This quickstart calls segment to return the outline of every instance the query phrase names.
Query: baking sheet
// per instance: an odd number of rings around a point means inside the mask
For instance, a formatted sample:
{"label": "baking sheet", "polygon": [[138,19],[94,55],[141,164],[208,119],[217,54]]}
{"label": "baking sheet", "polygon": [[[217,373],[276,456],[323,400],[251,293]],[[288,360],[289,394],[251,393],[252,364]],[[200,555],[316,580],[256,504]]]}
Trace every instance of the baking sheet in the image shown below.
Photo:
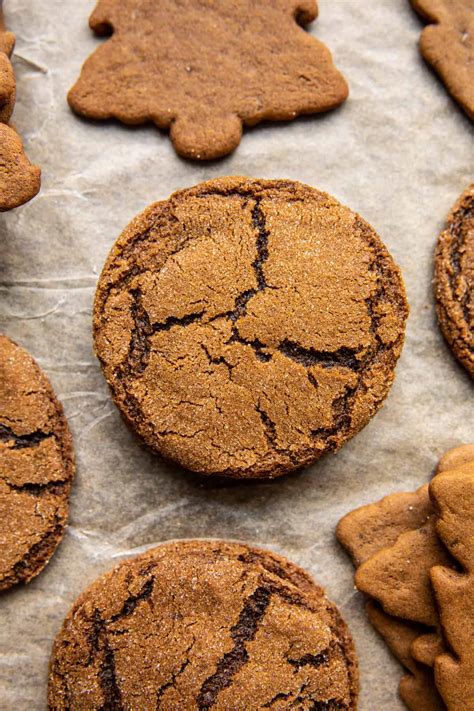
{"label": "baking sheet", "polygon": [[[18,82],[18,101],[14,118],[32,160],[43,167],[43,186],[39,197],[25,207],[0,216],[0,329],[29,350],[46,371],[64,405],[74,435],[78,471],[71,502],[70,526],[63,542],[46,570],[28,586],[19,586],[0,597],[0,709],[32,710],[46,708],[47,667],[52,641],[72,601],[86,585],[125,556],[175,537],[218,537],[239,539],[279,551],[311,571],[342,610],[356,641],[361,666],[361,711],[404,708],[396,696],[401,669],[365,620],[361,596],[353,590],[353,565],[335,542],[334,529],[339,518],[350,509],[394,491],[411,490],[428,480],[439,455],[447,448],[473,439],[473,387],[446,347],[435,324],[431,287],[433,247],[449,208],[474,175],[473,127],[418,55],[417,41],[422,25],[406,0],[319,0],[320,16],[310,30],[331,48],[337,64],[350,82],[351,97],[341,109],[319,117],[305,118],[286,125],[267,125],[249,130],[235,154],[216,163],[196,164],[178,159],[166,135],[150,127],[127,129],[115,124],[94,124],[78,119],[69,110],[65,98],[83,61],[99,42],[86,25],[94,0],[5,0],[6,21],[18,37],[14,61]],[[406,344],[387,404],[363,432],[338,452],[299,474],[269,483],[215,485],[165,464],[143,449],[119,418],[91,348],[91,309],[96,281],[111,245],[128,221],[152,201],[167,197],[172,191],[216,176],[232,174],[297,179],[327,191],[361,213],[378,231],[403,271],[411,309]]]}

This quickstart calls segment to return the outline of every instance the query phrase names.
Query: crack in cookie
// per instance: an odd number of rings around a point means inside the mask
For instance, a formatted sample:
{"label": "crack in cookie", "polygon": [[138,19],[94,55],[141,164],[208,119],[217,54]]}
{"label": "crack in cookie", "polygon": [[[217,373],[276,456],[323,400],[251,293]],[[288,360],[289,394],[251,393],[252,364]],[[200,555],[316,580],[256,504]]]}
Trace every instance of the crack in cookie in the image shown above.
{"label": "crack in cookie", "polygon": [[20,582],[27,582],[40,572],[48,562],[62,538],[67,521],[69,495],[74,472],[74,460],[71,438],[61,405],[56,398],[49,382],[31,356],[5,336],[0,335],[0,541],[0,591]]}
{"label": "crack in cookie", "polygon": [[13,442],[12,448],[17,449],[21,449],[38,446],[44,440],[54,436],[52,432],[44,432],[40,430],[26,434],[20,435],[15,433],[13,429],[0,423],[0,442],[4,442],[6,443]]}
{"label": "crack in cookie", "polygon": [[471,375],[474,376],[474,183],[459,198],[448,217],[446,229],[439,236],[435,257],[435,279],[434,283],[437,313],[440,326],[444,336],[455,356]]}

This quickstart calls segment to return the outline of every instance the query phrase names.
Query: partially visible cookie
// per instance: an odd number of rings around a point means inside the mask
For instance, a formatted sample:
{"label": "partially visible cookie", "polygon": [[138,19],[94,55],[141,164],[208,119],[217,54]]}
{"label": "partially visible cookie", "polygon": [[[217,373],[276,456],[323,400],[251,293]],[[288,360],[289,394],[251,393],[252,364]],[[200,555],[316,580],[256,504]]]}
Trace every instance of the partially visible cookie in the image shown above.
{"label": "partially visible cookie", "polygon": [[4,336],[0,334],[0,591],[20,582],[28,582],[44,568],[62,538],[67,520],[69,494],[74,471],[74,464],[71,437],[62,409],[46,377],[29,354]]}
{"label": "partially visible cookie", "polygon": [[474,183],[459,198],[448,217],[446,229],[440,234],[435,255],[435,279],[434,283],[437,313],[441,329],[455,356],[474,378]]}
{"label": "partially visible cookie", "polygon": [[318,113],[336,107],[348,97],[348,85],[334,66],[329,49],[301,28],[317,18],[316,0],[220,0],[216,2],[193,0],[178,3],[174,0],[100,0],[90,18],[90,26],[99,35],[108,37],[85,63],[78,81],[69,93],[68,102],[75,112],[91,119],[116,118],[126,124],[138,124],[151,121],[161,128],[168,129],[177,153],[188,158],[205,159],[218,158],[233,151],[240,142],[243,125],[252,126],[264,120],[291,120],[301,114]]}
{"label": "partially visible cookie", "polygon": [[389,615],[376,603],[370,600],[366,606],[367,615],[372,625],[381,636],[394,656],[398,659],[409,672],[401,679],[399,687],[400,697],[411,711],[444,711],[445,707],[434,683],[433,664],[428,665],[425,660],[422,664],[415,660],[412,650],[419,640],[426,636],[424,627]]}
{"label": "partially visible cookie", "polygon": [[166,544],[124,562],[111,572],[101,577],[80,596],[69,613],[54,645],[50,667],[49,708],[55,711],[70,709],[138,709],[145,711],[172,709],[225,710],[312,708],[354,711],[357,707],[358,684],[357,665],[351,637],[335,606],[327,600],[322,590],[301,570],[281,557],[240,544],[200,540]]}
{"label": "partially visible cookie", "polygon": [[[446,452],[440,460],[436,475],[429,488],[425,485],[412,494],[403,493],[390,495],[378,502],[360,508],[346,515],[337,526],[337,537],[351,555],[357,568],[355,579],[357,587],[371,597],[366,609],[370,620],[394,654],[410,673],[401,680],[399,691],[402,699],[412,711],[430,711],[446,708],[435,687],[435,680],[450,711],[470,709],[474,700],[474,655],[470,653],[474,631],[470,622],[474,617],[474,576],[469,573],[474,566],[474,462],[474,445],[462,445]],[[458,664],[446,652],[446,642],[453,651],[463,650]],[[469,575],[462,575],[457,572],[455,558],[465,567]]]}
{"label": "partially visible cookie", "polygon": [[7,55],[0,48],[0,123],[6,123],[9,121],[12,114],[15,103],[16,95],[16,84],[15,77],[11,63]]}
{"label": "partially visible cookie", "polygon": [[437,473],[440,473],[449,470],[455,469],[469,462],[474,462],[474,444],[466,444],[451,449],[444,453],[439,462],[437,469]]}
{"label": "partially visible cookie", "polygon": [[15,43],[15,35],[7,30],[6,27],[2,7],[2,3],[0,3],[0,52],[5,53],[9,58],[13,51]]}
{"label": "partially visible cookie", "polygon": [[33,198],[39,192],[41,171],[38,167],[30,163],[24,151],[22,141],[14,129],[9,126],[0,123],[0,212],[12,209],[21,205]]}
{"label": "partially visible cookie", "polygon": [[452,555],[462,566],[460,571],[445,567],[434,567],[431,572],[431,578],[438,606],[443,632],[449,646],[449,651],[435,658],[435,676],[437,685],[450,711],[466,711],[474,708],[474,461],[471,460],[455,469],[440,473],[433,480],[430,486],[430,492],[437,514],[437,533]]}
{"label": "partially visible cookie", "polygon": [[16,39],[14,34],[10,32],[6,31],[2,32],[0,27],[0,52],[5,53],[9,58],[13,51],[15,44]]}
{"label": "partially visible cookie", "polygon": [[[404,599],[407,595],[412,598],[416,591],[404,584],[403,565],[407,542],[414,544],[416,553],[417,531],[431,525],[433,510],[428,491],[428,485],[424,485],[414,492],[405,492],[389,495],[377,502],[359,508],[349,513],[339,522],[336,533],[338,540],[350,554],[358,571],[362,569],[360,585],[369,593],[374,593],[373,599],[368,602],[366,608],[369,619],[376,630],[383,638],[394,655],[410,673],[401,678],[399,689],[400,697],[411,711],[433,711],[444,707],[435,689],[432,665],[435,652],[439,651],[441,642],[439,633],[420,621],[420,613],[411,621],[387,613],[375,600],[383,601],[399,615],[405,611]],[[433,619],[432,600],[426,590],[429,585],[429,572],[423,567],[415,585],[423,590]],[[371,572],[374,565],[374,575],[380,584],[374,583]],[[397,553],[397,544],[401,540],[401,553]],[[386,582],[384,575],[388,569],[389,576]],[[398,569],[394,566],[398,555]],[[415,599],[414,607],[419,608]],[[421,617],[426,620],[426,612]],[[397,599],[401,591],[401,600]],[[408,606],[411,612],[411,602]]]}
{"label": "partially visible cookie", "polygon": [[384,548],[363,563],[356,571],[355,582],[357,588],[379,602],[387,613],[400,618],[433,627],[438,624],[438,615],[430,580],[430,570],[433,565],[442,565],[451,566],[452,561],[436,534],[434,516],[428,522],[419,528],[402,534],[392,546]]}
{"label": "partially visible cookie", "polygon": [[12,113],[15,102],[16,88],[16,84],[13,70],[9,58],[13,50],[15,42],[15,36],[11,33],[6,31],[5,26],[2,8],[0,2],[0,123],[7,123]]}
{"label": "partially visible cookie", "polygon": [[389,495],[377,502],[363,506],[345,515],[338,524],[336,531],[336,536],[341,544],[351,556],[357,567],[383,548],[395,544],[400,535],[423,526],[433,514],[432,504],[429,497],[428,484],[414,492],[405,492]]}
{"label": "partially visible cookie", "polygon": [[424,58],[438,74],[451,95],[463,108],[470,118],[474,120],[474,5],[472,0],[411,0],[413,7],[425,18],[432,23],[422,31],[420,39],[420,51]]}

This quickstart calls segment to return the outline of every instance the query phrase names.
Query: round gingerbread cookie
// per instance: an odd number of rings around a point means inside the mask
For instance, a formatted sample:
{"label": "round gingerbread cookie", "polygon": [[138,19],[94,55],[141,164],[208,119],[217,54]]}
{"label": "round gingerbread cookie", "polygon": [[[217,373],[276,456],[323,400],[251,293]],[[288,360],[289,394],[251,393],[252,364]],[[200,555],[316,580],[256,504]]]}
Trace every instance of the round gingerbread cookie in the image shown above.
{"label": "round gingerbread cookie", "polygon": [[446,229],[439,236],[435,257],[435,293],[438,318],[441,329],[445,338],[459,362],[474,376],[474,182],[459,198],[448,217]]}
{"label": "round gingerbread cookie", "polygon": [[71,436],[60,404],[57,400],[49,382],[31,356],[5,336],[0,335],[0,590],[6,589],[19,582],[28,582],[45,567],[63,536],[68,514],[68,500],[74,469]]}
{"label": "round gingerbread cookie", "polygon": [[91,585],[74,604],[55,642],[50,666],[49,709],[56,711],[71,709],[139,709],[143,711],[176,709],[225,710],[312,708],[350,710],[357,709],[358,683],[357,662],[350,634],[337,609],[305,572],[280,556],[241,544],[203,540],[169,543],[126,561]]}
{"label": "round gingerbread cookie", "polygon": [[113,247],[99,281],[94,310],[95,347],[115,401],[128,423],[155,451],[185,467],[204,474],[245,478],[274,477],[315,462],[323,453],[335,450],[367,424],[388,393],[403,341],[407,307],[401,275],[376,233],[363,219],[328,195],[295,182],[223,178],[175,193],[166,201],[153,204],[131,223]]}

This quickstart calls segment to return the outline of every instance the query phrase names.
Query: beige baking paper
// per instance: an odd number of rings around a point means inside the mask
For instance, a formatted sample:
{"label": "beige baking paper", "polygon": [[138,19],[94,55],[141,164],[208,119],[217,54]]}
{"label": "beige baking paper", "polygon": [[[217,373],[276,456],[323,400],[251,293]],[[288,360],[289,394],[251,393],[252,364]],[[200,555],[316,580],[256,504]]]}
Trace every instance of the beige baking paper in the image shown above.
{"label": "beige baking paper", "polygon": [[[46,371],[67,411],[77,453],[77,477],[72,495],[70,525],[63,542],[46,570],[28,586],[20,586],[0,597],[0,709],[22,711],[45,709],[48,661],[53,640],[71,603],[89,582],[123,558],[165,540],[184,537],[217,537],[241,539],[282,553],[311,571],[341,608],[356,641],[361,666],[361,711],[402,710],[396,691],[402,671],[366,621],[361,596],[353,590],[353,566],[333,538],[337,520],[350,509],[394,491],[411,490],[428,481],[440,454],[447,448],[473,439],[473,385],[447,349],[436,325],[431,286],[435,240],[453,202],[474,177],[473,127],[419,55],[416,44],[423,25],[406,0],[320,0],[320,16],[310,31],[328,45],[350,85],[350,100],[334,113],[247,130],[235,155],[211,164],[185,162],[177,157],[166,134],[151,127],[127,129],[117,124],[93,124],[77,118],[69,110],[65,98],[87,56],[100,42],[87,27],[94,0],[5,0],[6,24],[18,36],[14,62],[18,83],[18,101],[13,120],[25,140],[29,157],[43,168],[42,192],[32,203],[0,217],[0,329],[31,352]],[[154,200],[165,198],[174,190],[223,174],[296,179],[329,192],[358,212],[376,228],[403,271],[411,309],[406,343],[393,388],[384,407],[367,428],[339,452],[297,475],[269,483],[216,485],[164,464],[142,447],[123,423],[113,403],[92,350],[91,310],[96,282],[106,256],[116,237],[132,218]]]}

